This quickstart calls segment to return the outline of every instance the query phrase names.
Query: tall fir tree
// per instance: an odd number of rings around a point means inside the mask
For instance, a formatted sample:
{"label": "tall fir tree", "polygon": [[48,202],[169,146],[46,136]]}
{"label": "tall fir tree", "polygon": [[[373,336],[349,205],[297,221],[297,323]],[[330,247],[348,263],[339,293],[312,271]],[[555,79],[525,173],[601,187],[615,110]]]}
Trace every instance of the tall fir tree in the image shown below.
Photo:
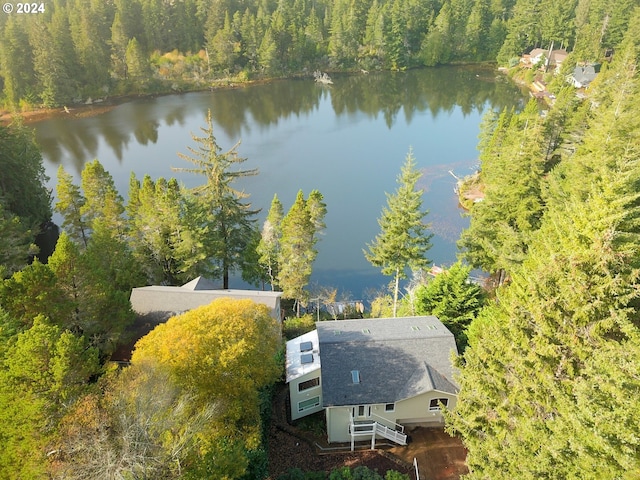
{"label": "tall fir tree", "polygon": [[247,160],[238,155],[239,142],[224,154],[213,133],[213,123],[211,112],[207,112],[206,127],[201,127],[202,137],[192,135],[193,141],[197,144],[197,148],[187,147],[191,155],[179,154],[180,158],[194,164],[195,168],[174,168],[174,170],[196,174],[205,177],[205,183],[192,189],[192,193],[206,211],[209,234],[205,248],[212,267],[211,274],[223,280],[223,288],[228,289],[230,274],[243,268],[247,249],[252,243],[255,232],[255,217],[258,211],[251,208],[251,204],[244,201],[250,195],[232,185],[236,181],[245,177],[257,175],[258,169],[241,170],[236,168]]}
{"label": "tall fir tree", "polygon": [[417,170],[416,161],[413,153],[410,149],[397,179],[398,187],[394,194],[387,194],[387,206],[383,207],[382,214],[378,221],[381,230],[372,243],[367,245],[364,255],[371,264],[382,269],[383,274],[393,276],[393,316],[396,317],[400,280],[407,277],[406,269],[417,270],[426,268],[430,262],[426,255],[431,246],[430,242],[432,235],[426,231],[430,226],[423,221],[428,212],[422,209],[422,199],[423,191],[415,188],[422,173]]}

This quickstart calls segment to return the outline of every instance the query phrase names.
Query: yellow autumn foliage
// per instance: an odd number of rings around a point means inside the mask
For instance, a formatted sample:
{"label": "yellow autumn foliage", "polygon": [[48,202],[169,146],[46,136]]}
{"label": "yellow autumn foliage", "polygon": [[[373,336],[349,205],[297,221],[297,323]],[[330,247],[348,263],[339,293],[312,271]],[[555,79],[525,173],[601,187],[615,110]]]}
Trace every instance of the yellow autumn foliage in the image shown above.
{"label": "yellow autumn foliage", "polygon": [[257,394],[259,389],[275,381],[279,373],[275,356],[280,345],[279,325],[270,315],[267,307],[248,300],[221,298],[207,305],[174,317],[156,328],[137,343],[132,358],[133,365],[149,362],[167,370],[175,383],[192,391],[204,401],[218,400],[224,404],[226,419],[244,423],[249,420],[254,421],[258,414]]}

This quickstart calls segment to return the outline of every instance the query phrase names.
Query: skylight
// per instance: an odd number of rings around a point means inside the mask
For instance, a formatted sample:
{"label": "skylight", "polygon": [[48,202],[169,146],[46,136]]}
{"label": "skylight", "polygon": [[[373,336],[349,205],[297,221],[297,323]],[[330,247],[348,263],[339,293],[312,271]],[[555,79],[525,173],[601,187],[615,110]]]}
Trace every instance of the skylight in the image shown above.
{"label": "skylight", "polygon": [[311,351],[313,348],[313,343],[310,341],[300,342],[300,352],[304,352]]}
{"label": "skylight", "polygon": [[359,384],[360,382],[360,375],[359,370],[352,370],[351,373],[352,378],[352,382],[355,384]]}
{"label": "skylight", "polygon": [[301,358],[301,363],[304,364],[308,364],[313,363],[314,359],[313,358],[313,354],[305,353],[307,354],[302,354],[300,358]]}

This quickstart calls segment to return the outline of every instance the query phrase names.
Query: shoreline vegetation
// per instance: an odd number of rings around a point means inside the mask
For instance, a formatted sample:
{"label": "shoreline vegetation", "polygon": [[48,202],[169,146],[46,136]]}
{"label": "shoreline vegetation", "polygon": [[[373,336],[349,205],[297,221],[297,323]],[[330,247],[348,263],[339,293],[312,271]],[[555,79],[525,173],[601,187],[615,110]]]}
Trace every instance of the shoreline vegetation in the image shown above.
{"label": "shoreline vegetation", "polygon": [[[52,107],[34,107],[21,110],[11,111],[7,109],[0,110],[0,125],[6,126],[16,118],[20,118],[24,124],[33,123],[57,116],[66,114],[78,118],[85,118],[106,113],[118,106],[136,99],[149,98],[198,92],[237,88],[264,84],[279,80],[286,77],[272,77],[263,79],[235,81],[231,79],[224,79],[216,81],[206,88],[199,85],[190,88],[179,90],[168,89],[156,92],[116,95],[94,100],[88,99],[83,102],[72,103],[68,106]],[[305,78],[306,76],[299,74],[287,78]]]}
{"label": "shoreline vegetation", "polygon": [[[81,101],[60,106],[52,107],[43,107],[29,106],[12,110],[5,108],[0,108],[0,126],[7,126],[18,118],[25,124],[30,124],[58,116],[68,115],[78,118],[86,118],[106,113],[118,106],[136,99],[150,98],[199,92],[214,91],[227,89],[242,88],[275,82],[280,80],[299,79],[314,81],[320,84],[330,84],[326,82],[318,82],[315,76],[316,72],[300,71],[289,75],[268,77],[253,79],[246,79],[241,76],[224,78],[211,81],[209,85],[205,87],[202,83],[182,84],[180,89],[172,88],[172,84],[167,84],[166,88],[155,91],[119,94],[94,99],[88,98]],[[480,61],[476,62],[452,62],[449,66],[472,67],[493,66],[497,72],[510,76],[506,71],[499,69],[494,61]],[[366,75],[371,73],[367,70],[339,69],[323,70],[320,73],[328,78],[333,74],[346,75]],[[421,66],[416,68],[438,68],[438,67]],[[376,70],[372,73],[382,72],[386,70]]]}

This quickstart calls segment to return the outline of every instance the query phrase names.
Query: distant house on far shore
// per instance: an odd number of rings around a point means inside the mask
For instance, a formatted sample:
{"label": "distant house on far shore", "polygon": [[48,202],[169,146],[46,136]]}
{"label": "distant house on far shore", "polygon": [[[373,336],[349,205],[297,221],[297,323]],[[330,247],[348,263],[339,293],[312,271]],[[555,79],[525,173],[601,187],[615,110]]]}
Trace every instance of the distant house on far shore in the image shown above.
{"label": "distant house on far shore", "polygon": [[600,69],[600,65],[596,64],[589,64],[591,65],[576,66],[573,72],[567,79],[568,82],[573,84],[575,88],[586,88],[596,77]]}
{"label": "distant house on far shore", "polygon": [[539,48],[535,48],[529,53],[523,55],[520,59],[521,66],[528,68],[538,67],[543,70],[548,71],[553,70],[558,73],[565,59],[567,58],[568,54],[566,50],[562,49],[551,50]]}
{"label": "distant house on far shore", "polygon": [[176,315],[210,303],[217,298],[250,299],[257,303],[266,305],[270,310],[271,316],[279,321],[281,320],[280,305],[280,298],[283,292],[244,290],[216,289],[214,284],[211,280],[201,277],[197,278],[181,286],[146,286],[133,289],[130,298],[132,308],[137,315],[152,324],[161,323]]}

